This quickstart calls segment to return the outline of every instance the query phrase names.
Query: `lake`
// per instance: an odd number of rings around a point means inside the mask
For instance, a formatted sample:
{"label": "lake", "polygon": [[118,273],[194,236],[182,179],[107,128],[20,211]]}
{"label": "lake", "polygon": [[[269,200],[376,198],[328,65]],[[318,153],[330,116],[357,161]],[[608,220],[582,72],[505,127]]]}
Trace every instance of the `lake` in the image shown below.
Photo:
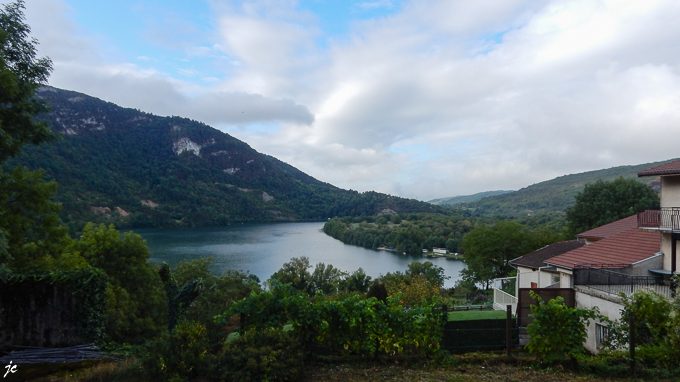
{"label": "lake", "polygon": [[302,223],[242,224],[223,227],[167,229],[144,229],[133,230],[147,240],[152,260],[156,262],[167,262],[172,266],[183,260],[190,260],[212,255],[216,273],[229,269],[248,271],[265,281],[285,263],[294,257],[307,256],[313,266],[317,263],[322,262],[351,273],[360,267],[373,278],[388,272],[405,271],[412,261],[430,261],[444,269],[446,275],[452,277],[445,282],[445,287],[452,287],[460,277],[459,272],[466,267],[462,261],[418,256],[403,256],[392,252],[372,250],[345,244],[326,235],[322,230],[324,223],[320,222]]}

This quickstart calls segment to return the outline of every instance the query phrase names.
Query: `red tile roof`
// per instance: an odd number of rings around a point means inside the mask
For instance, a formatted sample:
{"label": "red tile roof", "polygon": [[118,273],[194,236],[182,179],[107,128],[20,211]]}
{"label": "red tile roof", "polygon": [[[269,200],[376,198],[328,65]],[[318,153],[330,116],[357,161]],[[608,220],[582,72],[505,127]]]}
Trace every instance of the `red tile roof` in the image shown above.
{"label": "red tile roof", "polygon": [[680,174],[680,160],[677,160],[645,170],[638,172],[638,177],[654,176],[661,175],[669,175]]}
{"label": "red tile roof", "polygon": [[544,261],[567,252],[581,247],[585,245],[585,243],[575,240],[571,240],[569,241],[564,241],[551,244],[535,251],[510,261],[510,264],[517,266],[521,266],[531,268],[537,268],[545,266]]}
{"label": "red tile roof", "polygon": [[592,229],[578,234],[575,236],[578,238],[582,238],[603,239],[626,230],[633,228],[637,228],[638,224],[637,219],[637,215],[631,215],[631,216]]}
{"label": "red tile roof", "polygon": [[649,258],[660,252],[660,235],[658,232],[642,231],[635,228],[631,228],[610,236],[604,239],[546,260],[546,264],[559,266],[564,268],[573,269],[576,264],[615,264],[630,265]]}

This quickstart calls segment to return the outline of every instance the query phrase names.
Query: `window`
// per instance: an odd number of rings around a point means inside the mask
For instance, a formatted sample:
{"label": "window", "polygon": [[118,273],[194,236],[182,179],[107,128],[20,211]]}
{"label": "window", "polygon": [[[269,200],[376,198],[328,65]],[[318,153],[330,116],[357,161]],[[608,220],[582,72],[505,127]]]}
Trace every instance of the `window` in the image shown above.
{"label": "window", "polygon": [[599,349],[603,347],[603,343],[607,340],[608,334],[608,327],[604,325],[597,323],[595,324],[596,334],[596,347]]}

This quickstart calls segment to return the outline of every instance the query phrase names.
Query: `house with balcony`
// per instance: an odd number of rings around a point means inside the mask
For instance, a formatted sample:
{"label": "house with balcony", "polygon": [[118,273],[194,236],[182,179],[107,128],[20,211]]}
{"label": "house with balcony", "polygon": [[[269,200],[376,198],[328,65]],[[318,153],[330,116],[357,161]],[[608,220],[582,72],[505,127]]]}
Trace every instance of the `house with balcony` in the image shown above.
{"label": "house with balcony", "polygon": [[[638,177],[659,176],[661,180],[661,209],[657,211],[647,211],[577,234],[576,238],[582,245],[551,256],[547,247],[510,261],[517,268],[515,301],[518,316],[527,315],[528,307],[534,301],[527,301],[528,290],[540,291],[553,288],[570,293],[573,306],[581,308],[599,307],[600,313],[614,320],[619,320],[623,307],[620,294],[629,295],[642,288],[652,289],[668,298],[675,295],[675,284],[670,277],[678,273],[678,263],[677,242],[680,238],[680,160],[639,172]],[[607,330],[605,324],[591,321],[585,346],[590,351],[597,352]],[[496,289],[510,280],[503,279],[493,283]],[[499,306],[509,299],[499,293]],[[531,321],[525,317],[522,326]],[[503,288],[504,293],[509,294],[508,288]]]}
{"label": "house with balcony", "polygon": [[680,160],[679,160],[645,170],[638,173],[638,177],[642,177],[659,176],[661,181],[660,202],[661,209],[657,211],[644,211],[638,215],[638,225],[641,230],[659,233],[661,238],[661,250],[665,255],[664,257],[663,268],[659,273],[669,275],[678,273],[678,264],[677,241],[680,240]]}
{"label": "house with balcony", "polygon": [[546,265],[543,261],[585,245],[582,241],[571,240],[551,244],[537,250],[528,254],[509,261],[510,265],[516,269],[517,276],[513,277],[503,278],[494,280],[494,308],[498,310],[505,310],[507,305],[511,305],[512,313],[516,315],[518,290],[521,288],[546,288],[559,286],[559,274],[555,267],[550,265]]}

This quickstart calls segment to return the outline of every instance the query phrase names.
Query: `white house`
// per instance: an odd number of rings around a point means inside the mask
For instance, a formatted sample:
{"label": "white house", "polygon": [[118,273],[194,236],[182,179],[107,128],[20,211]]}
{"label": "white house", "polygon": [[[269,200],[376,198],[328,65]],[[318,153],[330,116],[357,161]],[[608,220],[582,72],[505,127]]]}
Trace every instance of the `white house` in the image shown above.
{"label": "white house", "polygon": [[[511,261],[518,270],[516,282],[518,288],[569,288],[574,290],[575,306],[582,308],[598,307],[600,313],[614,320],[620,319],[622,307],[619,293],[630,294],[641,288],[650,288],[668,297],[675,292],[670,288],[669,277],[678,273],[678,263],[677,242],[680,238],[680,159],[663,165],[639,172],[638,177],[661,176],[661,210],[643,212],[576,235],[577,239],[582,245],[558,253],[557,246],[564,246],[571,242],[554,243],[554,256],[550,255],[549,246]],[[599,351],[599,343],[606,334],[606,326],[594,321],[588,329],[588,337],[585,345],[588,350],[595,352]],[[509,297],[500,295],[505,303]]]}

